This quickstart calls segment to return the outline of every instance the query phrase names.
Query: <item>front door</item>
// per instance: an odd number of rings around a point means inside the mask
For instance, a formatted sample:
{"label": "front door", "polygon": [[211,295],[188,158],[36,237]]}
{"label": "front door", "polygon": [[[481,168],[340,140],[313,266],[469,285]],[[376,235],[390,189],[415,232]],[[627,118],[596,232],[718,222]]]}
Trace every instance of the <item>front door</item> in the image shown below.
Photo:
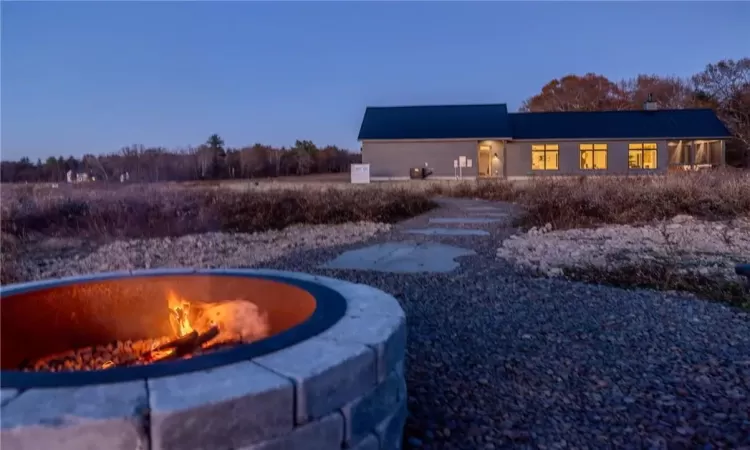
{"label": "front door", "polygon": [[479,144],[478,165],[477,167],[478,171],[478,177],[486,177],[491,176],[492,171],[491,164],[491,145],[487,144]]}
{"label": "front door", "polygon": [[480,141],[478,144],[478,175],[481,177],[499,177],[503,176],[504,144],[500,141]]}

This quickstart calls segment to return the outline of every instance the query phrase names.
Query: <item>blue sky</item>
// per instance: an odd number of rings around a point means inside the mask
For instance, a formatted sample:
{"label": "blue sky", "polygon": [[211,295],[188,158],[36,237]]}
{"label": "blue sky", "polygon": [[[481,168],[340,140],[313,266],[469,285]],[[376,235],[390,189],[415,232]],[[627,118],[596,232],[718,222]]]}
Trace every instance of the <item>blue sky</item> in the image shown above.
{"label": "blue sky", "polygon": [[201,144],[211,133],[219,133],[230,147],[260,143],[290,146],[296,138],[357,149],[356,135],[366,105],[506,102],[512,110],[549,80],[570,73],[599,72],[613,79],[648,73],[687,76],[720,59],[750,56],[750,2],[415,2],[2,2],[1,95],[2,159],[113,152],[128,144],[175,147]]}

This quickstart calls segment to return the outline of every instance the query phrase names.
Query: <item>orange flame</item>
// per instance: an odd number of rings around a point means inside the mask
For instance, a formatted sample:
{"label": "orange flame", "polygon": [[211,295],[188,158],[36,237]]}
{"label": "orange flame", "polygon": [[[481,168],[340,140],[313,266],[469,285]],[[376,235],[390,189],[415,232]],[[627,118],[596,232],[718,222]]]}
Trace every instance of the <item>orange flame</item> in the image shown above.
{"label": "orange flame", "polygon": [[178,296],[175,292],[170,290],[167,297],[168,305],[170,312],[170,323],[172,324],[173,330],[178,337],[184,336],[192,332],[193,328],[190,323],[189,316],[190,302]]}

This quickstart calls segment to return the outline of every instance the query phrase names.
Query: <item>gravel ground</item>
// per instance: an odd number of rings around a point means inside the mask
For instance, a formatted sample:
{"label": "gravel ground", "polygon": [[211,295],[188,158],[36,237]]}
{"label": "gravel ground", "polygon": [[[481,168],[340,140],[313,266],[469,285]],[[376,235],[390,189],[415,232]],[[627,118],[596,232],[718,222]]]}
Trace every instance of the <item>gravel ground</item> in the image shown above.
{"label": "gravel ground", "polygon": [[[449,274],[406,275],[318,269],[317,265],[353,246],[296,254],[264,266],[317,273],[375,286],[396,296],[407,313],[409,331],[407,376],[410,414],[405,432],[405,447],[465,449],[520,448],[562,449],[573,448],[750,448],[750,319],[747,314],[722,305],[683,296],[646,290],[626,290],[523,275],[507,263],[495,260],[495,244],[513,231],[505,226],[466,226],[491,230],[492,237],[427,237],[403,235],[398,230],[414,224],[427,224],[421,217],[377,237],[376,241],[397,240],[438,241],[474,249],[479,254],[461,259],[462,267]],[[453,201],[448,208],[429,214],[442,217],[466,215],[455,208],[464,202]]]}
{"label": "gravel ground", "polygon": [[[363,243],[315,249],[307,247],[272,260],[250,259],[243,264],[316,273],[375,286],[397,297],[408,314],[407,375],[410,413],[405,432],[405,448],[463,449],[522,448],[558,449],[579,448],[744,448],[750,450],[750,316],[717,303],[711,303],[684,296],[645,290],[634,291],[526,276],[506,262],[496,260],[497,243],[515,231],[503,224],[465,226],[492,231],[490,237],[430,237],[401,234],[400,229],[427,224],[426,216],[406,222],[372,238],[369,242],[396,240],[436,241],[474,249],[479,255],[461,258],[462,267],[449,274],[406,275],[321,269],[317,266],[347,249],[362,247]],[[469,201],[449,201],[444,208],[429,214],[436,217],[465,216],[458,208]]]}
{"label": "gravel ground", "polygon": [[325,225],[306,225],[289,227],[283,230],[249,234],[243,233],[210,233],[182,236],[178,238],[165,238],[122,240],[99,246],[93,246],[81,240],[65,239],[47,239],[33,246],[32,254],[23,259],[19,269],[26,280],[59,277],[88,273],[162,267],[197,267],[202,268],[255,266],[291,253],[360,242],[391,228],[388,224],[362,222],[329,226]]}

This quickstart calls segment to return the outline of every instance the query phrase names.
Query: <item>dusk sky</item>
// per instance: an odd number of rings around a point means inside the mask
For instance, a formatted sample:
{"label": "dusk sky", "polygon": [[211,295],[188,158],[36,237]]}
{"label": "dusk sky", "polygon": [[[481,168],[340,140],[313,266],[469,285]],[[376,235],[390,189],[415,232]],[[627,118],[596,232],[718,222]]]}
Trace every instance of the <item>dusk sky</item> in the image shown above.
{"label": "dusk sky", "polygon": [[383,105],[506,102],[512,111],[550,80],[571,73],[598,72],[614,80],[643,73],[688,76],[721,59],[750,57],[750,2],[473,2],[109,2],[2,2],[1,105],[2,159],[115,152],[125,145],[179,147],[202,144],[212,132],[221,135],[229,146],[251,145],[256,142],[287,147],[299,138],[358,150],[357,133],[366,105]]}

